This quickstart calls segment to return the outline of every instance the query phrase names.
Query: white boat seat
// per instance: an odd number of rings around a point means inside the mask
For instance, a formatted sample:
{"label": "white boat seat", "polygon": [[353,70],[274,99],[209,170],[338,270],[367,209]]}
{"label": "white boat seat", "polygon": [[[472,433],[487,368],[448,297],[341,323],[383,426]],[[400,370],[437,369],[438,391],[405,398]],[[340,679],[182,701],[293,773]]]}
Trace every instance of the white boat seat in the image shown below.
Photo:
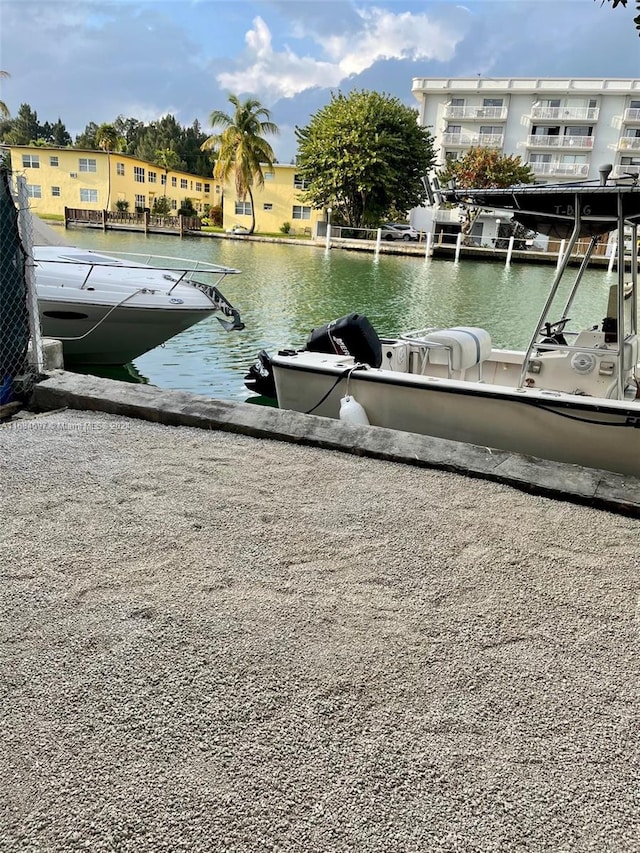
{"label": "white boat seat", "polygon": [[425,363],[423,370],[426,363],[447,365],[449,377],[456,373],[459,378],[464,378],[466,370],[478,366],[478,379],[481,379],[482,362],[490,356],[492,349],[491,337],[487,331],[481,328],[473,327],[453,327],[453,328],[429,330],[415,342],[425,346]]}

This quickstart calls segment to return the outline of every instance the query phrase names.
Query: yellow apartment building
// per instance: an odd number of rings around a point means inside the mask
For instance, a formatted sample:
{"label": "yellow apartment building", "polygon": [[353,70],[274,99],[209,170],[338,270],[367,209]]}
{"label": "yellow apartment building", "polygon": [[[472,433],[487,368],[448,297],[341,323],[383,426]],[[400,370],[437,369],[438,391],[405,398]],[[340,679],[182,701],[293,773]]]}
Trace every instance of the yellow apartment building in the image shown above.
{"label": "yellow apartment building", "polygon": [[[167,196],[172,211],[177,211],[186,199],[190,199],[196,211],[203,216],[208,207],[223,206],[223,229],[251,225],[251,200],[238,200],[233,179],[223,186],[215,181],[177,170],[169,170],[131,156],[116,152],[40,146],[8,146],[14,173],[25,177],[31,209],[38,215],[64,215],[65,207],[99,211],[116,211],[120,202],[127,202],[129,212],[147,208],[152,210],[155,199]],[[275,164],[273,172],[265,173],[265,186],[253,188],[255,211],[256,231],[277,234],[285,223],[289,223],[291,234],[314,234],[317,221],[324,219],[324,212],[315,210],[300,201],[299,196],[306,186],[293,165]]]}
{"label": "yellow apartment building", "polygon": [[[325,220],[325,211],[315,209],[302,203],[300,193],[308,187],[300,174],[296,173],[296,165],[274,164],[273,172],[264,172],[264,187],[252,187],[255,210],[255,231],[265,233],[278,233],[287,222],[290,227],[289,233],[297,235],[315,235],[317,222]],[[251,224],[251,202],[248,195],[245,200],[240,200],[236,195],[234,183],[230,181],[224,186],[224,229],[237,225],[249,228]]]}
{"label": "yellow apartment building", "polygon": [[123,153],[79,149],[36,146],[9,146],[14,174],[25,176],[30,205],[34,213],[44,215],[64,215],[64,207],[116,211],[118,202],[128,202],[130,212],[153,207],[154,200],[166,195],[173,211],[179,209],[185,199],[189,197],[198,213],[203,212],[205,203],[213,206],[220,204],[221,188],[210,179],[177,170],[168,170]]}

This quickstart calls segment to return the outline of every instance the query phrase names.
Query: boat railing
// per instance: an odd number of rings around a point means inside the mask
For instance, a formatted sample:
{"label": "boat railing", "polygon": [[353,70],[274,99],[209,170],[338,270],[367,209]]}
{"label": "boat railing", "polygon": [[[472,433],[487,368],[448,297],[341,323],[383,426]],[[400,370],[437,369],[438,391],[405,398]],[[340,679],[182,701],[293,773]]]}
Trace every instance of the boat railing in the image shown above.
{"label": "boat railing", "polygon": [[[199,260],[193,261],[177,257],[148,254],[120,252],[109,250],[109,255],[97,256],[89,260],[89,253],[83,254],[82,258],[75,258],[71,255],[66,258],[43,258],[35,263],[41,263],[77,266],[81,264],[88,267],[85,277],[80,289],[87,289],[96,270],[115,267],[119,269],[140,270],[146,266],[164,274],[165,279],[171,283],[170,292],[180,283],[187,283],[202,289],[218,284],[227,275],[240,274],[240,270]],[[211,285],[201,279],[207,276],[213,277],[215,280]]]}

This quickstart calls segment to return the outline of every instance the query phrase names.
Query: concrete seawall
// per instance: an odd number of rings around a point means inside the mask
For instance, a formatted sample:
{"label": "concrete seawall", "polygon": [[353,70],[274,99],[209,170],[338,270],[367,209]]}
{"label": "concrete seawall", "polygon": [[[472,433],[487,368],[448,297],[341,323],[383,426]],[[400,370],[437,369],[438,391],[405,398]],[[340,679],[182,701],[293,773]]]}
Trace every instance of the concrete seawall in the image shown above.
{"label": "concrete seawall", "polygon": [[35,387],[35,405],[42,410],[68,408],[111,413],[176,426],[180,425],[233,432],[250,436],[306,445],[417,466],[449,471],[508,485],[521,490],[640,517],[640,479],[618,474],[549,461],[472,445],[376,427],[368,427],[262,406],[218,400],[188,393],[57,371]]}

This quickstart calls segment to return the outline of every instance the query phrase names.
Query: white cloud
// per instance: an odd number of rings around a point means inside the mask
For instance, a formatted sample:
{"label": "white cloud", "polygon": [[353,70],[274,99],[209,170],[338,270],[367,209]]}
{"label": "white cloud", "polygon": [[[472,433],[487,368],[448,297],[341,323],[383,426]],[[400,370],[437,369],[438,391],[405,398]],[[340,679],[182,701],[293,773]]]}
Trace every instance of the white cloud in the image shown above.
{"label": "white cloud", "polygon": [[[216,79],[223,87],[236,92],[249,92],[263,98],[274,100],[283,97],[291,97],[314,87],[333,88],[349,77],[363,72],[380,60],[401,59],[446,61],[454,57],[456,46],[464,36],[464,32],[457,32],[449,25],[432,20],[426,14],[396,13],[374,7],[358,11],[359,31],[345,35],[320,36],[313,32],[307,32],[306,37],[313,40],[321,49],[325,58],[298,55],[287,46],[278,51],[273,48],[270,30],[262,18],[256,17],[245,37],[247,47],[240,69],[219,74]],[[303,37],[299,24],[295,34]]]}

